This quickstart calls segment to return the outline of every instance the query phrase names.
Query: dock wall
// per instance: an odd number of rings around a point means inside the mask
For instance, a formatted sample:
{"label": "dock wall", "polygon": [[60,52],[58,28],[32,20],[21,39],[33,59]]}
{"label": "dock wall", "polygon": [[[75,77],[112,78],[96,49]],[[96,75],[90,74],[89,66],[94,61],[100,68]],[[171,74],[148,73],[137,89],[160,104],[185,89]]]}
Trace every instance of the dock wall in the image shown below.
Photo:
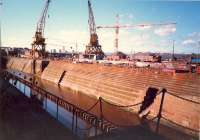
{"label": "dock wall", "polygon": [[[63,72],[66,71],[66,72],[60,84],[62,86],[69,87],[75,90],[88,94],[97,98],[102,97],[107,100],[113,103],[120,105],[128,105],[133,104],[142,100],[145,95],[145,92],[149,86],[161,88],[165,87],[168,91],[192,100],[199,101],[198,95],[200,95],[200,78],[196,78],[195,75],[187,75],[189,74],[180,75],[178,74],[176,75],[160,72],[161,71],[142,69],[122,68],[113,66],[104,66],[97,64],[77,64],[69,63],[62,61],[51,61],[47,68],[43,71],[42,78],[56,83],[57,84]],[[164,104],[163,111],[163,115],[168,118],[177,123],[189,128],[197,130],[199,129],[199,118],[200,110],[199,105],[182,100],[176,98],[176,97],[166,94]],[[150,109],[151,115],[155,116],[158,112],[160,103],[160,97],[158,96],[153,104]]]}
{"label": "dock wall", "polygon": [[[146,91],[149,86],[160,88],[166,88],[169,92],[188,99],[200,102],[200,86],[200,76],[195,74],[175,74],[177,75],[162,72],[157,70],[149,69],[124,68],[113,66],[105,66],[98,64],[75,64],[64,61],[51,61],[42,73],[41,78],[55,83],[61,86],[68,87],[74,90],[87,94],[96,98],[102,97],[104,99],[118,105],[129,105],[134,104],[143,100]],[[163,110],[163,116],[181,125],[199,131],[200,109],[199,105],[177,98],[166,93]],[[10,59],[7,65],[8,68],[21,70],[25,72],[30,72],[30,66],[31,60],[17,59]],[[159,109],[160,101],[160,94],[156,99],[154,103],[150,108],[150,114],[153,116],[157,115]],[[133,108],[134,112],[138,109]]]}
{"label": "dock wall", "polygon": [[[33,60],[31,59],[25,58],[9,57],[11,58],[7,58],[7,62],[8,60],[6,67],[9,69],[15,70],[30,74],[32,73],[32,66]],[[40,73],[42,72],[41,70],[42,60],[37,60],[36,63],[35,71],[36,73]]]}

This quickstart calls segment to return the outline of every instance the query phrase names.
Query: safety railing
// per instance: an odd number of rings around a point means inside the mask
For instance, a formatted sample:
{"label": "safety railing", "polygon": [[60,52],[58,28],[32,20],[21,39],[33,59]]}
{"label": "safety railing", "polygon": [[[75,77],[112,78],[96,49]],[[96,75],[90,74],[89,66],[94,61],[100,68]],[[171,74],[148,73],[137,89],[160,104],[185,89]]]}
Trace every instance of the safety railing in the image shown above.
{"label": "safety railing", "polygon": [[98,129],[99,129],[105,133],[107,133],[111,131],[113,129],[117,128],[116,126],[107,121],[102,119],[95,115],[89,112],[91,110],[96,106],[99,101],[99,99],[96,103],[86,110],[85,110],[74,105],[55,95],[49,92],[30,82],[15,75],[6,71],[4,72],[5,78],[9,79],[11,78],[15,80],[15,81],[19,81],[25,85],[29,87],[33,90],[37,92],[36,96],[40,95],[41,98],[46,100],[45,103],[46,108],[47,106],[47,99],[51,100],[52,102],[56,103],[56,118],[58,118],[58,114],[59,106],[63,107],[64,109],[73,114],[72,117],[72,125],[71,127],[73,132],[77,132],[78,126],[77,122],[77,118],[79,118],[85,121],[93,127],[95,128],[95,135],[97,135],[97,133]]}

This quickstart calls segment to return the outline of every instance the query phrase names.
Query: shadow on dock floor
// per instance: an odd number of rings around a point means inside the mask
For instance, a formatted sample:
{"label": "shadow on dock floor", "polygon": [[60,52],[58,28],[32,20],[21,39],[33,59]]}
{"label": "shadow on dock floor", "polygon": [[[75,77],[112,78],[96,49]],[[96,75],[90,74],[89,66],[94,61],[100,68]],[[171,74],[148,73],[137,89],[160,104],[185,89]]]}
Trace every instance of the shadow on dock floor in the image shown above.
{"label": "shadow on dock floor", "polygon": [[[162,132],[158,134],[152,131],[149,127],[139,125],[137,126],[136,126],[120,130],[113,131],[112,133],[108,134],[106,134],[95,137],[90,138],[90,140],[198,140],[198,137],[193,137],[180,132],[175,130],[168,127],[162,126]],[[166,128],[163,128],[164,127]],[[166,132],[163,132],[164,131]]]}
{"label": "shadow on dock floor", "polygon": [[168,140],[165,137],[158,135],[152,132],[148,129],[145,128],[141,126],[134,126],[134,127],[116,131],[108,135],[104,135],[91,138],[90,140]]}
{"label": "shadow on dock floor", "polygon": [[0,140],[57,140],[73,140],[78,139],[77,137],[72,134],[72,132],[59,123],[52,117],[41,108],[36,102],[32,101],[23,95],[19,93],[20,92],[13,87],[9,87],[7,82],[3,81],[0,77]]}

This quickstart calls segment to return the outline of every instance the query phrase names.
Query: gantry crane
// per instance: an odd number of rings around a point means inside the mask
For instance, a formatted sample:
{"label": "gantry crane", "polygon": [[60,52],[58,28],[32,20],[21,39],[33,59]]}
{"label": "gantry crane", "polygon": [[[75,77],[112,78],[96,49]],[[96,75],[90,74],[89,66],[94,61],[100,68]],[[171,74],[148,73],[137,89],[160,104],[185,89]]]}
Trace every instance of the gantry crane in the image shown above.
{"label": "gantry crane", "polygon": [[50,0],[46,0],[44,9],[43,10],[40,18],[37,24],[36,32],[35,33],[34,40],[32,44],[32,55],[33,59],[38,58],[36,57],[45,58],[46,56],[45,49],[46,45],[44,35],[45,24],[47,15],[48,9],[50,2]]}
{"label": "gantry crane", "polygon": [[98,36],[96,32],[96,28],[95,21],[92,8],[90,0],[88,0],[88,4],[89,16],[88,24],[89,24],[90,37],[90,41],[88,45],[86,45],[86,47],[85,54],[88,55],[96,55],[98,59],[102,59],[104,55],[104,54],[102,50],[101,45],[99,45],[98,38]]}
{"label": "gantry crane", "polygon": [[97,26],[97,29],[106,28],[116,29],[115,30],[115,51],[116,55],[118,52],[119,36],[119,29],[124,28],[130,28],[145,27],[159,26],[174,25],[177,23],[168,23],[152,24],[144,24],[128,25],[120,25],[119,22],[119,16],[117,13],[116,18],[116,23],[115,25],[107,26]]}

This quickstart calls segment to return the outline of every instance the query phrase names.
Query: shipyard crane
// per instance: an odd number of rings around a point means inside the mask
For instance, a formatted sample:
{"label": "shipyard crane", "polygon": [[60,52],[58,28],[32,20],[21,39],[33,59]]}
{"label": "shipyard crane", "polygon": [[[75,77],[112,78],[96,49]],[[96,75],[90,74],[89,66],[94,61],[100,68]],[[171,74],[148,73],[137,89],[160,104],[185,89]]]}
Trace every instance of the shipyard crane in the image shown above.
{"label": "shipyard crane", "polygon": [[36,30],[33,43],[32,44],[32,56],[34,60],[37,57],[45,58],[46,56],[45,49],[46,45],[44,35],[45,24],[48,10],[50,2],[50,0],[46,0],[44,9],[43,10],[40,19],[39,17],[39,21],[38,21]]}
{"label": "shipyard crane", "polygon": [[90,34],[90,41],[88,45],[86,45],[86,47],[85,54],[88,55],[96,55],[97,58],[102,59],[104,55],[104,54],[102,50],[101,45],[99,45],[98,38],[98,36],[96,32],[96,26],[94,17],[92,8],[90,0],[88,0],[88,7],[89,17],[88,21]]}
{"label": "shipyard crane", "polygon": [[107,26],[97,26],[97,29],[106,28],[115,29],[115,51],[116,55],[118,52],[119,36],[119,29],[124,28],[132,28],[143,27],[141,28],[146,27],[159,26],[174,25],[177,23],[168,23],[152,24],[144,24],[128,25],[120,25],[119,22],[119,16],[117,13],[116,18],[116,23],[115,25]]}

